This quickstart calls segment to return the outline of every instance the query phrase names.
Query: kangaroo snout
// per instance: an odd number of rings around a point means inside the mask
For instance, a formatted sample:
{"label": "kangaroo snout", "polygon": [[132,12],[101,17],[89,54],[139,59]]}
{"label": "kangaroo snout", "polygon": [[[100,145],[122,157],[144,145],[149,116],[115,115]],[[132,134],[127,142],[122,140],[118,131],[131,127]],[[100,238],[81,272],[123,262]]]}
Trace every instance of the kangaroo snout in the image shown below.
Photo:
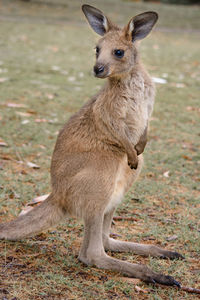
{"label": "kangaroo snout", "polygon": [[93,69],[94,73],[95,76],[99,78],[104,78],[108,76],[108,67],[106,65],[100,64],[96,64]]}

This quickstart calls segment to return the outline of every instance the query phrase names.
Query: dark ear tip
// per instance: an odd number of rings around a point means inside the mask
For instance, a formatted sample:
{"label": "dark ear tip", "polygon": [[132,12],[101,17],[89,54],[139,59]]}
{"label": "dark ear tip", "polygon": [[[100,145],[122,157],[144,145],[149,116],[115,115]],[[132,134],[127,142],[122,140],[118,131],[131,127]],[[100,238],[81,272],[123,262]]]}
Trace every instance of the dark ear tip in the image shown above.
{"label": "dark ear tip", "polygon": [[90,14],[103,14],[100,10],[92,6],[87,4],[83,4],[81,8],[82,8],[82,10],[85,15],[89,13]]}
{"label": "dark ear tip", "polygon": [[81,8],[82,8],[82,10],[84,13],[91,10],[96,9],[92,6],[87,4],[83,4]]}
{"label": "dark ear tip", "polygon": [[150,11],[146,13],[153,15],[152,16],[155,20],[156,22],[158,20],[159,16],[157,12],[153,11]]}
{"label": "dark ear tip", "polygon": [[140,17],[145,16],[143,17],[147,16],[145,17],[150,17],[150,16],[156,20],[156,22],[159,16],[157,12],[153,11],[147,11],[145,12],[140,14],[135,17],[139,17],[142,16]]}
{"label": "dark ear tip", "polygon": [[155,17],[156,21],[158,20],[159,16],[157,12],[153,12],[153,13]]}
{"label": "dark ear tip", "polygon": [[81,7],[83,12],[85,12],[85,10],[90,6],[86,4],[83,4],[82,7]]}

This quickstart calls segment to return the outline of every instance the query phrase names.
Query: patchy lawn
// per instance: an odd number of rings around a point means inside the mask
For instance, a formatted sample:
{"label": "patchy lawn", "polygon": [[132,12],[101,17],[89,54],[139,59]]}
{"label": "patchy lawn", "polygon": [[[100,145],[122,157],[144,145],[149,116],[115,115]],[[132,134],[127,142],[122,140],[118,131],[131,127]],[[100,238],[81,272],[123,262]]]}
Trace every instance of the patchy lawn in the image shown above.
{"label": "patchy lawn", "polygon": [[[180,251],[187,258],[182,261],[173,261],[149,258],[124,253],[110,254],[121,259],[148,264],[155,270],[164,272],[173,276],[184,285],[199,288],[200,274],[199,254],[200,244],[200,214],[199,179],[200,158],[199,154],[200,138],[199,121],[200,117],[199,94],[200,65],[199,56],[200,50],[199,37],[200,27],[198,7],[151,4],[117,0],[87,1],[86,2],[103,9],[113,20],[124,25],[133,15],[148,10],[156,10],[160,15],[159,23],[154,32],[140,45],[143,60],[152,76],[165,79],[166,84],[157,84],[157,95],[154,113],[152,118],[149,139],[145,152],[145,166],[139,179],[117,211],[119,215],[132,216],[135,221],[116,221],[112,231],[122,238],[134,241],[161,245],[169,249]],[[80,9],[82,1],[59,0],[37,1],[2,0],[0,16],[0,86],[1,90],[0,105],[0,221],[10,220],[19,214],[22,207],[36,196],[48,193],[50,189],[50,178],[49,173],[50,161],[57,134],[63,123],[92,95],[98,91],[103,81],[93,78],[91,72],[94,60],[94,49],[96,37],[88,27]],[[83,232],[82,224],[71,218],[66,223],[36,237],[20,242],[0,242],[0,294],[3,299],[135,299],[197,299],[197,295],[187,293],[172,287],[152,286],[134,280],[130,280],[117,273],[85,267],[77,258]],[[35,164],[40,168],[32,168],[26,164],[30,162]]]}

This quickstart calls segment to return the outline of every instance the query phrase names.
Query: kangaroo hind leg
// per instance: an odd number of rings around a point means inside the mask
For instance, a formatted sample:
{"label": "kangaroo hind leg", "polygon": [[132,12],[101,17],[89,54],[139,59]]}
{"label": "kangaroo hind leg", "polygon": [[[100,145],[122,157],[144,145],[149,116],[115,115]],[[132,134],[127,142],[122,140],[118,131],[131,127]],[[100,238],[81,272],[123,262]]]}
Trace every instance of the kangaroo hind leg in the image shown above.
{"label": "kangaroo hind leg", "polygon": [[154,245],[148,244],[143,244],[131,242],[124,241],[120,241],[112,238],[110,238],[110,230],[115,209],[112,209],[112,210],[104,215],[103,230],[103,239],[104,245],[106,250],[110,250],[116,252],[132,252],[132,253],[140,255],[157,257],[175,259],[183,259],[184,257],[180,254],[177,252],[166,250]]}
{"label": "kangaroo hind leg", "polygon": [[146,282],[151,283],[158,283],[168,285],[172,285],[181,286],[173,277],[153,272],[151,269],[144,265],[138,264],[134,264],[116,259],[111,257],[106,254],[103,245],[103,213],[98,212],[98,214],[90,215],[85,218],[85,231],[83,243],[80,251],[79,258],[81,261],[88,265],[93,265],[99,268],[117,271],[121,273],[130,277],[138,278]]}

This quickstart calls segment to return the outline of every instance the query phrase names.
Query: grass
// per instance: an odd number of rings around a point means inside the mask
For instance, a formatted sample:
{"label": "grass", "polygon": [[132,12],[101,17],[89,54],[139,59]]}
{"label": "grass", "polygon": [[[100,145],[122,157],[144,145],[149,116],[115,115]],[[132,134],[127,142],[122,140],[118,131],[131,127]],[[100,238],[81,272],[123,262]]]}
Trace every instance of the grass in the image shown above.
{"label": "grass", "polygon": [[[167,84],[157,85],[157,97],[149,135],[149,142],[145,151],[145,166],[139,179],[118,209],[117,214],[134,216],[136,222],[118,221],[112,229],[124,239],[147,243],[159,244],[169,249],[180,251],[187,258],[183,261],[174,261],[146,258],[125,253],[109,254],[133,262],[146,263],[156,270],[170,274],[187,286],[198,287],[200,275],[199,254],[200,207],[199,200],[199,112],[199,88],[200,68],[199,55],[200,47],[198,37],[200,26],[197,6],[188,7],[115,0],[101,1],[86,1],[101,8],[118,23],[125,23],[134,15],[146,10],[155,10],[159,12],[160,18],[157,28],[141,45],[142,58],[152,76],[166,78]],[[0,73],[1,96],[0,101],[0,139],[6,143],[8,147],[0,147],[0,222],[8,220],[18,215],[22,207],[36,196],[48,193],[50,189],[49,169],[51,156],[58,132],[64,122],[99,89],[104,82],[94,78],[91,74],[94,58],[93,48],[97,38],[88,27],[80,11],[81,1],[39,1],[24,2],[3,0],[1,8]],[[0,264],[1,268],[0,291],[3,299],[151,299],[197,299],[197,295],[193,295],[169,287],[153,286],[126,280],[120,274],[84,266],[77,258],[83,232],[83,224],[71,218],[64,224],[59,225],[56,229],[27,240],[19,242],[0,242]],[[32,162],[38,165],[40,169],[29,168],[25,162]],[[15,103],[25,107],[10,107],[7,103]],[[140,293],[135,290],[135,284],[142,288]],[[175,234],[175,240],[167,240]],[[140,200],[130,200],[136,197]]]}

